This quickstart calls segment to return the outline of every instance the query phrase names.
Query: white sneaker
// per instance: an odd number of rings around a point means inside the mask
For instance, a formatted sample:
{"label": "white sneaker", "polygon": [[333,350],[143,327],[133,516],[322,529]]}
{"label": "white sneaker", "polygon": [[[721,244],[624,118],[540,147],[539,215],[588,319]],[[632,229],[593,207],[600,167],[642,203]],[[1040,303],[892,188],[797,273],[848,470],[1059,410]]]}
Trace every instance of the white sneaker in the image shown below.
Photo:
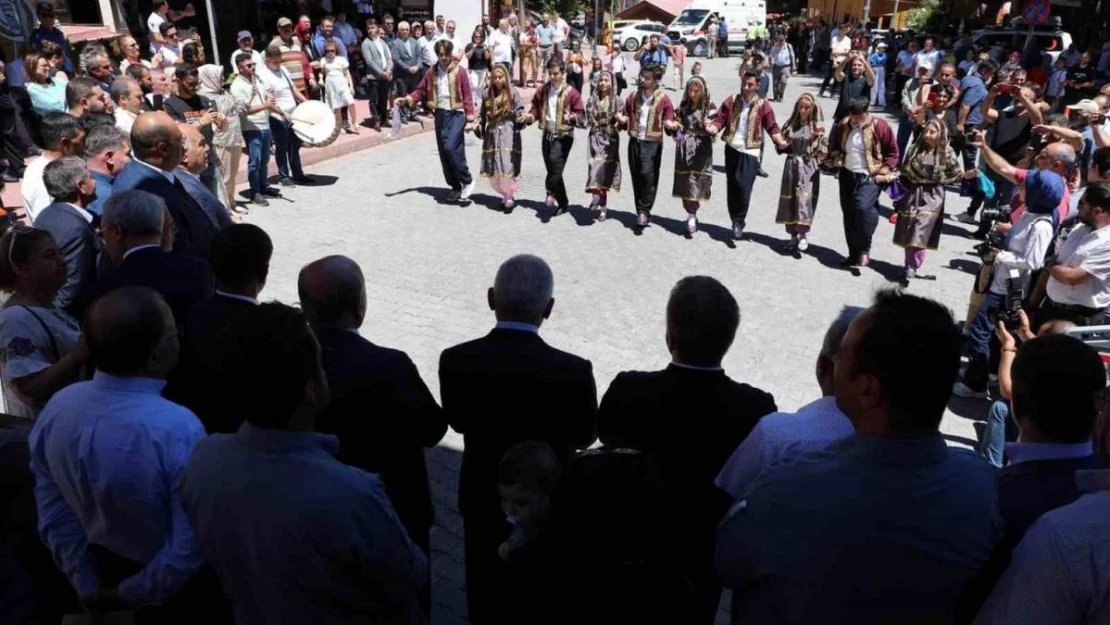
{"label": "white sneaker", "polygon": [[956,216],[956,220],[963,223],[971,225],[978,225],[979,223],[977,218],[965,212],[962,212]]}
{"label": "white sneaker", "polygon": [[460,200],[464,201],[468,201],[473,191],[475,186],[475,182],[473,180],[472,182],[464,186],[460,194]]}
{"label": "white sneaker", "polygon": [[808,241],[806,237],[803,236],[798,238],[797,247],[798,251],[805,252],[808,248]]}
{"label": "white sneaker", "polygon": [[953,384],[953,394],[959,397],[965,398],[986,399],[988,395],[986,391],[975,391],[962,382],[958,381]]}

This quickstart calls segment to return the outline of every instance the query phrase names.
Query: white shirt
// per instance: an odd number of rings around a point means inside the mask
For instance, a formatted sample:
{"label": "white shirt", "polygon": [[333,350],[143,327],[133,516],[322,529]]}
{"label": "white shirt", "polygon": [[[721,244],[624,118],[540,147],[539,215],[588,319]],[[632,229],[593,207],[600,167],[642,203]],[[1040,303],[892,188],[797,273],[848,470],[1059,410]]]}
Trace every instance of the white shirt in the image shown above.
{"label": "white shirt", "polygon": [[420,60],[423,65],[430,66],[435,65],[438,59],[437,58],[434,49],[435,40],[423,37],[418,40],[418,45],[420,56]]}
{"label": "white shirt", "polygon": [[726,462],[715,480],[715,485],[731,496],[734,501],[742,499],[751,483],[769,466],[781,460],[807,452],[826,448],[829,444],[854,433],[854,428],[849,420],[838,408],[835,397],[830,396],[819,399],[801,408],[795,413],[774,413],[761,418],[749,434]]}
{"label": "white shirt", "polygon": [[840,37],[834,37],[831,41],[831,47],[830,45],[831,52],[834,56],[838,55],[843,56],[847,55],[851,50],[851,38],[846,36],[842,36]]}
{"label": "white shirt", "polygon": [[165,17],[153,11],[147,19],[147,26],[151,36],[150,47],[151,54],[156,54],[162,46],[155,42],[153,35],[160,35],[160,26],[166,21]]}
{"label": "white shirt", "polygon": [[129,135],[133,125],[137,117],[137,115],[121,107],[117,107],[114,112],[116,123],[116,127],[125,133]]}
{"label": "white shirt", "polygon": [[163,69],[169,69],[175,67],[175,61],[180,58],[182,54],[180,46],[175,46],[163,45],[160,49],[163,61],[162,66]]}
{"label": "white shirt", "polygon": [[647,138],[649,127],[649,115],[652,102],[654,98],[654,94],[646,96],[641,91],[640,96],[639,118],[637,128],[638,130],[637,135],[640,140],[651,140]]}
{"label": "white shirt", "polygon": [[[278,70],[273,70],[264,64],[257,72],[260,80],[264,81],[273,94],[280,109],[286,113],[290,113],[296,108],[297,103],[293,93],[293,87],[291,79],[283,66],[279,66]],[[271,112],[270,117],[281,119],[279,115]]]}
{"label": "white shirt", "polygon": [[558,128],[559,120],[557,116],[558,105],[558,99],[559,89],[550,86],[548,90],[546,105],[547,111],[547,126],[546,130],[550,132],[556,132]]}
{"label": "white shirt", "polygon": [[507,63],[511,62],[512,56],[512,41],[508,34],[501,32],[500,29],[495,29],[491,35],[487,43],[491,48],[493,52],[492,59],[493,63]]}
{"label": "white shirt", "polygon": [[1008,237],[1007,249],[997,254],[995,258],[995,268],[990,291],[996,294],[1005,294],[1007,290],[1008,269],[1013,268],[1018,270],[1022,288],[1028,292],[1031,271],[1035,271],[1043,266],[1045,255],[1053,237],[1054,230],[1051,219],[1044,219],[1048,216],[1025,211],[1014,225]]}
{"label": "white shirt", "polygon": [[1089,278],[1074,286],[1069,286],[1052,277],[1048,278],[1047,294],[1054,302],[1100,309],[1110,306],[1110,228],[1105,227],[1093,232],[1088,225],[1081,224],[1073,230],[1057,253],[1057,258],[1060,265],[1067,267],[1077,267],[1090,274]]}
{"label": "white shirt", "polygon": [[[264,103],[268,90],[266,84],[256,77],[252,82],[239,74],[229,87],[229,93],[237,100],[252,108]],[[241,117],[242,130],[269,130],[269,112],[264,109],[258,112],[251,114],[244,113]]]}
{"label": "white shirt", "polygon": [[569,30],[569,24],[561,17],[559,17],[556,22],[555,27],[555,32],[552,39],[555,44],[561,43],[567,39],[567,34]]}
{"label": "white shirt", "polygon": [[215,292],[217,295],[250,303],[256,305],[260,305],[257,299],[249,296],[231,293],[216,289]]}
{"label": "white shirt", "polygon": [[44,155],[40,156],[27,165],[21,183],[21,190],[24,209],[28,217],[33,223],[39,213],[53,202],[53,200],[46,189],[43,177],[45,168],[52,159],[47,159]]}
{"label": "white shirt", "polygon": [[450,72],[437,65],[436,68],[437,96],[436,107],[439,109],[451,110]]}
{"label": "white shirt", "polygon": [[611,59],[611,71],[615,73],[623,73],[626,68],[626,60],[622,52],[615,51]]}
{"label": "white shirt", "polygon": [[867,166],[866,151],[863,138],[862,130],[852,126],[847,137],[845,149],[844,168],[853,173],[857,173],[868,174],[870,171]]}
{"label": "white shirt", "polygon": [[66,205],[70,207],[74,210],[90,224],[93,222],[93,215],[85,209],[81,207],[71,203],[66,202]]}
{"label": "white shirt", "polygon": [[740,117],[738,121],[737,129],[728,146],[742,153],[758,157],[759,153],[759,149],[749,149],[747,146],[748,122],[750,116],[751,102],[746,101],[740,96],[736,96],[740,99],[741,105],[739,112]]}

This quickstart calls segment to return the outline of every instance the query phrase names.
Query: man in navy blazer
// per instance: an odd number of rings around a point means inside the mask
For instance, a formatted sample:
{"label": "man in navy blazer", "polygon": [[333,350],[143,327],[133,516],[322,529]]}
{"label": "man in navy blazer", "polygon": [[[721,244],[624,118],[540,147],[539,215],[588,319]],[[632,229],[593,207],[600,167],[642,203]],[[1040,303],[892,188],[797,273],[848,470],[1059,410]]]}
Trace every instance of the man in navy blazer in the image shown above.
{"label": "man in navy blazer", "polygon": [[200,179],[200,175],[208,166],[208,154],[211,148],[198,126],[178,121],[178,126],[184,140],[184,156],[181,163],[175,173],[190,195],[194,198],[204,211],[206,216],[221,230],[232,224],[232,219],[227,208]]}
{"label": "man in navy blazer", "polygon": [[33,223],[35,227],[48,231],[53,237],[67,264],[66,282],[56,295],[55,304],[80,321],[83,317],[84,310],[90,302],[91,291],[97,278],[97,269],[102,246],[93,226],[94,217],[86,208],[95,198],[95,181],[91,178],[84,160],[75,156],[66,156],[53,161],[46,166],[43,176],[47,192],[56,200],[40,212]]}
{"label": "man in navy blazer", "polygon": [[165,202],[160,198],[144,190],[115,191],[103,208],[101,219],[101,230],[113,267],[95,284],[94,297],[124,286],[146,286],[161,294],[170,307],[179,326],[183,326],[190,308],[213,293],[213,276],[207,261],[186,255],[166,253],[161,247],[163,226],[168,215]]}
{"label": "man in navy blazer", "polygon": [[175,172],[183,157],[183,139],[176,123],[164,111],[140,114],[132,127],[131,136],[133,159],[119,174],[113,186],[114,193],[135,189],[150,192],[164,199],[174,223],[174,253],[208,258],[212,239],[218,231],[217,226],[206,216],[202,207],[189,193],[181,181],[177,179]]}

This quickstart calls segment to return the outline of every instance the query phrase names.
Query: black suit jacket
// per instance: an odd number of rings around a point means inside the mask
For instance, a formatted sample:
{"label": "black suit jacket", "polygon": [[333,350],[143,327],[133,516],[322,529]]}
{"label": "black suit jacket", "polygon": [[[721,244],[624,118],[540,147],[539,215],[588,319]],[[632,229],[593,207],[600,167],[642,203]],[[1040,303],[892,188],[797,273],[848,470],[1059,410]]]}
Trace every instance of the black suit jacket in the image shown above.
{"label": "black suit jacket", "polygon": [[316,421],[316,430],[337,435],[340,443],[339,459],[345,463],[381,475],[386,491],[400,518],[416,542],[424,543],[434,516],[424,450],[437,444],[448,430],[446,418],[412,361],[404,352],[376,345],[352,331],[340,329],[318,329],[317,334],[320,344],[331,397],[330,403]]}
{"label": "black suit jacket", "polygon": [[713,480],[733,452],[747,436],[760,418],[777,410],[773,396],[752,386],[734,381],[723,372],[692,369],[673,365],[657,372],[622,372],[613,380],[602,400],[598,415],[598,428],[601,441],[607,446],[639,449],[653,457],[667,480],[673,483],[686,498],[694,522],[711,544],[713,532],[729,506],[728,498],[713,484]]}
{"label": "black suit jacket", "polygon": [[1075,477],[1076,471],[1100,468],[1100,462],[1094,455],[1077,458],[1046,460],[1032,460],[1008,465],[999,472],[999,509],[1003,522],[1004,532],[1002,546],[1007,553],[1011,552],[1034,522],[1045,513],[1074,502],[1081,494],[1077,487]]}
{"label": "black suit jacket", "polygon": [[105,276],[99,280],[94,289],[94,297],[98,297],[112,290],[127,286],[141,286],[151,288],[163,296],[172,310],[179,327],[184,327],[190,307],[214,293],[213,275],[207,261],[194,257],[176,254],[168,254],[156,246],[137,250],[129,254],[120,265],[107,272]]}
{"label": "black suit jacket", "polygon": [[132,160],[117,176],[113,185],[113,193],[134,189],[146,191],[163,198],[174,220],[174,252],[208,259],[212,241],[218,232],[218,228],[208,217],[201,206],[183,187],[172,184],[160,173],[141,163]]}
{"label": "black suit jacket", "polygon": [[235,321],[256,308],[255,303],[215,293],[191,306],[183,322],[184,332],[178,365],[168,379],[163,396],[188,408],[199,418],[209,434],[237,432],[246,416],[237,410],[229,410],[231,394],[236,393],[234,372],[225,371],[225,350],[229,345],[224,333]]}
{"label": "black suit jacket", "polygon": [[92,290],[97,278],[98,259],[102,248],[102,244],[91,223],[72,206],[62,202],[55,202],[42,210],[35,220],[34,227],[49,231],[68,264],[66,282],[55,298],[55,305],[64,309],[78,320],[83,318],[84,311],[90,300]]}
{"label": "black suit jacket", "polygon": [[459,506],[465,516],[481,515],[495,522],[503,522],[496,482],[497,467],[504,453],[515,444],[530,440],[546,441],[564,460],[569,460],[575,449],[584,449],[596,440],[597,397],[591,362],[549,346],[535,333],[497,328],[484,337],[449,348],[442,353],[439,368],[441,398],[450,426],[464,436],[465,446],[459,486]]}

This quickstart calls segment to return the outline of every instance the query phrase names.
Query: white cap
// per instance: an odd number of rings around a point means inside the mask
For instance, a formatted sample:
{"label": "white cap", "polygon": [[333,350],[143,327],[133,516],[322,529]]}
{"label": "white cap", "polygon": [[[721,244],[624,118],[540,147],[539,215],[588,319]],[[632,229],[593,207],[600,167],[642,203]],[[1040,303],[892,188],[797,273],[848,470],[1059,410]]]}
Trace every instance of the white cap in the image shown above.
{"label": "white cap", "polygon": [[253,36],[249,30],[240,30],[237,35],[237,40],[241,40],[247,38],[253,38]]}

